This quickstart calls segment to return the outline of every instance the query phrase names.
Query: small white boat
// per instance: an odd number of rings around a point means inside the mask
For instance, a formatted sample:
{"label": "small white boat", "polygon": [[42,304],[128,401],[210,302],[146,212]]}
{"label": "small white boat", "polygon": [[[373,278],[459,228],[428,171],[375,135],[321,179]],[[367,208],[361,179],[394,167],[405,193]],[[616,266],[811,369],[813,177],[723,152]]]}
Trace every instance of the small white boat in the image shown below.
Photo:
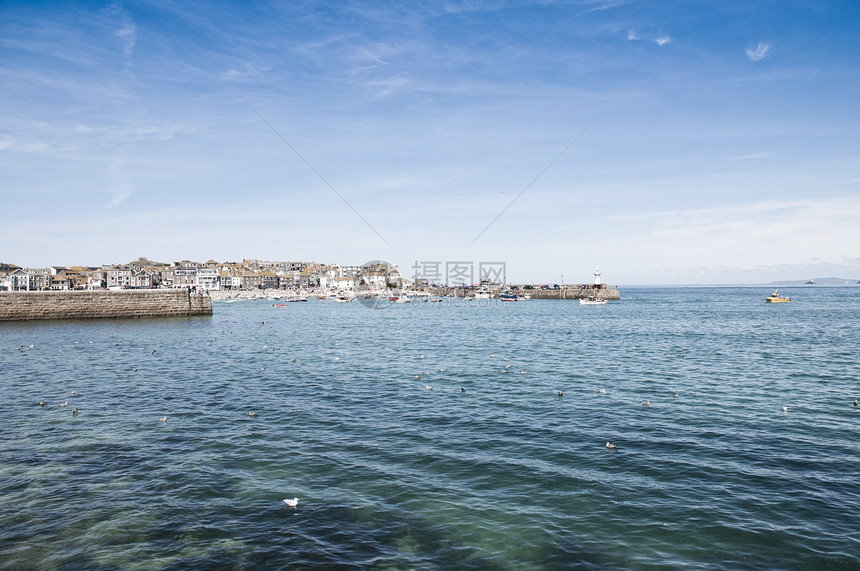
{"label": "small white boat", "polygon": [[603,305],[608,303],[607,299],[602,299],[595,297],[589,297],[587,298],[582,298],[579,300],[581,305]]}
{"label": "small white boat", "polygon": [[483,289],[479,289],[474,292],[474,298],[477,299],[489,299],[492,297],[492,293],[490,291]]}

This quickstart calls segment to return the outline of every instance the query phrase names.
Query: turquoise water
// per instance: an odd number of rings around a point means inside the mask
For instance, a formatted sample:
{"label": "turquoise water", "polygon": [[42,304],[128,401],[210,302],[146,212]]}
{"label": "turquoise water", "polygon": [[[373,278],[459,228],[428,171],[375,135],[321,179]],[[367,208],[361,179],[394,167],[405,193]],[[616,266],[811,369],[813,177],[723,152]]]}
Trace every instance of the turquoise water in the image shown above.
{"label": "turquoise water", "polygon": [[[595,307],[560,301],[398,304],[383,310],[314,300],[275,308],[267,301],[216,303],[212,318],[0,323],[0,374],[5,398],[0,435],[0,569],[268,568],[291,567],[538,569],[555,568],[860,569],[860,409],[851,403],[860,396],[860,288],[788,288],[791,304],[766,305],[762,288],[627,288],[621,301]],[[298,496],[297,510],[282,502]]]}

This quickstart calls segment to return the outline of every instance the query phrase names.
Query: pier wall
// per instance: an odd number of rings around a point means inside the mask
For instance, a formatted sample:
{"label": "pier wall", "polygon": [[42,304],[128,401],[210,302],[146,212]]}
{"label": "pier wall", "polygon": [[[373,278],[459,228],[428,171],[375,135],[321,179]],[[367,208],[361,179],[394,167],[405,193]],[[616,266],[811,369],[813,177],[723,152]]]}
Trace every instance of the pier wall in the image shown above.
{"label": "pier wall", "polygon": [[164,290],[63,291],[0,292],[0,321],[62,319],[119,318],[175,317],[205,315],[212,315],[211,297],[194,294],[185,289]]}
{"label": "pier wall", "polygon": [[620,300],[620,290],[607,287],[605,288],[578,288],[546,289],[520,290],[521,293],[528,293],[534,299],[579,299],[593,297],[600,299],[615,300]]}
{"label": "pier wall", "polygon": [[[564,299],[575,300],[593,297],[600,299],[613,300],[620,300],[620,290],[605,284],[598,288],[592,287],[568,287],[556,289],[523,289],[521,286],[516,293],[530,295],[532,299],[553,299],[564,300]],[[453,294],[459,297],[468,297],[474,295],[474,290],[454,289]],[[448,295],[453,292],[445,288],[438,288],[429,290],[436,295]],[[496,298],[499,294],[498,290],[492,292],[492,297]]]}

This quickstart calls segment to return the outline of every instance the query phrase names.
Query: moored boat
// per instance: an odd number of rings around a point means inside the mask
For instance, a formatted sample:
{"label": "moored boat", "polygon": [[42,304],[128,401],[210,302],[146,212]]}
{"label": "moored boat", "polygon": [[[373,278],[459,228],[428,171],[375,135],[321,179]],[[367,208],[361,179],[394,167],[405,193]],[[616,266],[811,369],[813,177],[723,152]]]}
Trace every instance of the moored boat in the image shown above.
{"label": "moored boat", "polygon": [[783,296],[778,293],[778,288],[770,295],[766,298],[766,302],[771,303],[778,303],[791,302],[790,298]]}
{"label": "moored boat", "polygon": [[608,303],[607,299],[603,299],[596,297],[589,297],[587,298],[582,298],[579,300],[581,305],[603,305]]}

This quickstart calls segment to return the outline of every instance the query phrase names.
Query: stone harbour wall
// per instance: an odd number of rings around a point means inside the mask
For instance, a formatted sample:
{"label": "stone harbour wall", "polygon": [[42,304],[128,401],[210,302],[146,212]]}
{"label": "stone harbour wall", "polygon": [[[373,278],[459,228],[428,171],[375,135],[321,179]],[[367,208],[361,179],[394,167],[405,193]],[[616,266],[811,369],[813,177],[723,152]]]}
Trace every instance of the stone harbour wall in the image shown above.
{"label": "stone harbour wall", "polygon": [[532,299],[566,299],[577,300],[583,298],[595,297],[599,299],[616,300],[620,300],[620,291],[607,286],[600,288],[589,287],[563,288],[554,290],[550,289],[544,290],[540,289],[526,290],[520,290],[520,293],[527,293],[531,295]]}
{"label": "stone harbour wall", "polygon": [[187,316],[212,315],[211,297],[194,294],[185,289],[165,289],[163,290],[124,290],[0,292],[0,321],[59,319],[181,317]]}

